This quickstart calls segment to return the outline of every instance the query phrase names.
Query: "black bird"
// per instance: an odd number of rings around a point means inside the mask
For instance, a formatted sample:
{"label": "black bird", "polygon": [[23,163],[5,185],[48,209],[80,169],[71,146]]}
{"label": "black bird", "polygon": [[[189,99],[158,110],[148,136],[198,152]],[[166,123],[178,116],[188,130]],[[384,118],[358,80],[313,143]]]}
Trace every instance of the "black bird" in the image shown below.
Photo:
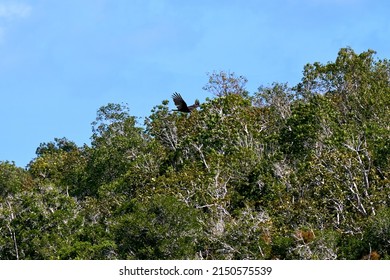
{"label": "black bird", "polygon": [[195,100],[195,102],[193,105],[189,106],[188,107],[186,103],[179,93],[175,92],[172,96],[174,102],[177,108],[178,109],[173,111],[177,111],[184,112],[188,113],[200,106],[199,100]]}

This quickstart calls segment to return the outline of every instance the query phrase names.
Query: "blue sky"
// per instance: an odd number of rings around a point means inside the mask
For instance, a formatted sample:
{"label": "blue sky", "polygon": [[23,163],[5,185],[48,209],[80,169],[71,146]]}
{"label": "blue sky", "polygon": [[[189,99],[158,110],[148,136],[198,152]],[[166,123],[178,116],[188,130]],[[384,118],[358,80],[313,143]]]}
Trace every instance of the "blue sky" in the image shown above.
{"label": "blue sky", "polygon": [[248,80],[247,89],[254,93],[258,87],[276,82],[288,82],[291,86],[299,82],[304,64],[318,61],[325,62],[334,60],[340,48],[350,46],[358,53],[373,48],[379,58],[390,58],[390,1],[362,0],[276,0],[272,1],[250,0],[213,0],[70,0],[64,1],[32,0],[0,1],[0,118],[1,122],[0,141],[0,161],[13,161],[19,166],[25,167],[34,157],[39,143],[52,141],[56,137],[66,137],[79,145],[90,144],[91,122],[95,119],[97,108],[110,102],[129,104],[131,114],[143,118],[149,115],[152,107],[171,97],[172,92],[179,91],[190,104],[196,98],[203,100],[211,95],[201,88],[207,83],[207,72],[224,70],[245,76]]}

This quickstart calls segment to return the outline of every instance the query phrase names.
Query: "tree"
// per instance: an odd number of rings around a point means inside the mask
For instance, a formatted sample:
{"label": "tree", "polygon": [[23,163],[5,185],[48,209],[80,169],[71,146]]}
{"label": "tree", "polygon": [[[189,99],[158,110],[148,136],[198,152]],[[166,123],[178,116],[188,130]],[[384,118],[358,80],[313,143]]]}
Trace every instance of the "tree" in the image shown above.
{"label": "tree", "polygon": [[87,150],[87,184],[83,195],[96,195],[99,187],[112,182],[119,178],[126,173],[131,163],[140,154],[140,150],[145,142],[141,128],[137,127],[136,118],[129,115],[128,109],[126,105],[114,104],[111,103],[106,106],[102,106],[98,111],[96,121],[92,122],[93,128],[93,133],[92,137],[91,148]]}
{"label": "tree", "polygon": [[119,257],[126,259],[193,259],[196,254],[197,239],[201,228],[197,218],[199,214],[194,208],[191,208],[171,196],[157,196],[152,199],[141,202],[135,202],[127,208],[127,213],[122,213],[120,218],[116,220],[114,227],[114,236],[118,249]]}
{"label": "tree", "polygon": [[213,94],[218,97],[226,96],[230,94],[238,94],[243,96],[247,96],[248,92],[244,89],[247,82],[247,79],[243,76],[236,76],[235,72],[230,72],[220,71],[219,73],[215,72],[209,74],[209,80],[207,84],[202,88],[205,90]]}
{"label": "tree", "polygon": [[73,142],[65,138],[55,138],[53,142],[41,143],[36,152],[37,157],[29,163],[28,168],[29,173],[36,179],[46,184],[49,182],[61,188],[69,194],[77,196],[81,195],[85,187],[87,159],[84,147],[79,147]]}

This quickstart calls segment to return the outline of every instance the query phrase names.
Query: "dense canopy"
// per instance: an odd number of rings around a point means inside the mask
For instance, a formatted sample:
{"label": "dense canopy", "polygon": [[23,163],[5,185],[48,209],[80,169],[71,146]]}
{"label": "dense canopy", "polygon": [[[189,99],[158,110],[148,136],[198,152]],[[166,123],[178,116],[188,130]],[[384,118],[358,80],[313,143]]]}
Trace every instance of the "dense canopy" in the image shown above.
{"label": "dense canopy", "polygon": [[283,83],[262,86],[252,94],[245,89],[246,79],[233,73],[213,73],[204,89],[212,94],[196,111],[186,104],[179,94],[173,95],[174,103],[181,112],[193,111],[188,115],[172,111],[168,99],[153,109],[142,126],[124,104],[108,104],[100,108],[92,125],[91,145],[78,146],[66,138],[58,138],[38,146],[35,157],[25,169],[17,167],[11,162],[0,162],[0,259],[390,259],[390,62],[385,59],[378,59],[371,50],[357,54],[349,47],[340,50],[335,61],[324,64],[317,62],[305,65],[301,82],[293,86]]}

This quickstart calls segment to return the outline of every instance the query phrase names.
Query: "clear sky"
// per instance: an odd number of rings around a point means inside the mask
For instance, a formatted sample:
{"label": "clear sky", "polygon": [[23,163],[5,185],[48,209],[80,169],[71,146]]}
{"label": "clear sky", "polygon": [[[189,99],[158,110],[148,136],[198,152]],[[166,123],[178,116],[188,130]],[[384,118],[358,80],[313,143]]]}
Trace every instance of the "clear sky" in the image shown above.
{"label": "clear sky", "polygon": [[191,104],[196,97],[202,101],[211,95],[201,88],[207,83],[207,72],[225,70],[248,78],[247,90],[254,93],[260,85],[269,85],[273,82],[287,82],[294,86],[301,78],[303,67],[306,63],[334,61],[339,49],[348,46],[359,52],[371,49],[377,51],[377,58],[390,58],[390,1],[362,0],[222,0],[24,0],[0,1],[0,161],[13,161],[19,166],[25,167],[35,156],[35,151],[40,143],[52,141],[56,137],[65,137],[79,145],[90,144],[91,122],[95,119],[97,108],[111,102],[129,104],[131,114],[143,118],[149,115],[152,107],[171,97],[172,92],[177,91]]}

